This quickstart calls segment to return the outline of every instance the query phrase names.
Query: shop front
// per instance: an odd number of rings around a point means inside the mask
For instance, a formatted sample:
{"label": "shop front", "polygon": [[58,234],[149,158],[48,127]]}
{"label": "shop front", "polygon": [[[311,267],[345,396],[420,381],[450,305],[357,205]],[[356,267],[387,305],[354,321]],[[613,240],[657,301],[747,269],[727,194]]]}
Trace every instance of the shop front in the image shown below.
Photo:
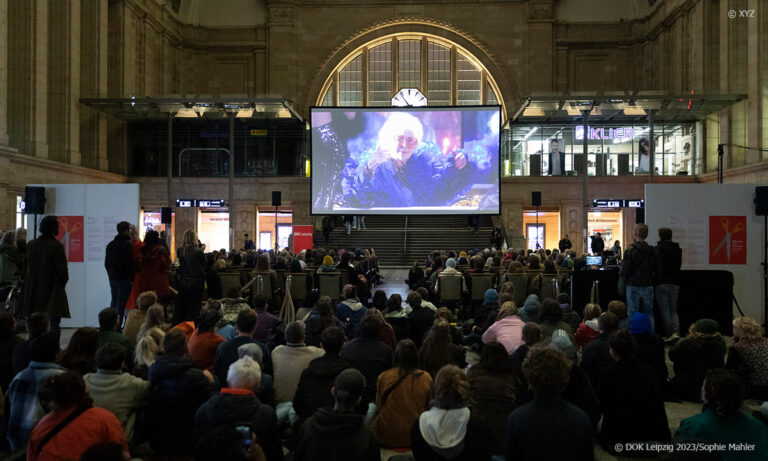
{"label": "shop front", "polygon": [[[620,208],[602,208],[589,211],[588,216],[588,234],[590,237],[590,246],[593,238],[598,238],[597,235],[599,233],[604,242],[604,248],[606,252],[613,246],[616,241],[621,241],[623,233],[623,210]],[[623,249],[624,243],[620,242]]]}
{"label": "shop front", "polygon": [[526,239],[526,249],[535,250],[539,248],[550,249],[557,248],[560,237],[560,213],[559,209],[553,208],[540,208],[538,211],[534,208],[525,208],[523,215],[524,234]]}
{"label": "shop front", "polygon": [[229,223],[230,217],[228,208],[214,207],[202,207],[198,208],[197,231],[198,238],[205,246],[207,252],[224,249],[230,251],[229,238]]}
{"label": "shop front", "polygon": [[275,248],[276,242],[281,250],[289,247],[289,240],[293,231],[293,226],[292,221],[293,217],[292,208],[279,207],[276,214],[274,207],[260,207],[258,212],[257,225],[257,234],[258,238],[256,245],[258,249],[269,250]]}

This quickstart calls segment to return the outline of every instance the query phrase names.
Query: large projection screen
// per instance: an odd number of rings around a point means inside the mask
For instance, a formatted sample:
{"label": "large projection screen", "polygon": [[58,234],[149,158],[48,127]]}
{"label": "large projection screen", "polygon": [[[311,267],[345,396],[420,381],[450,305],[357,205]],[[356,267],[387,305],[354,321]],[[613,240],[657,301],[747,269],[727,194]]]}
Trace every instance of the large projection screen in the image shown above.
{"label": "large projection screen", "polygon": [[500,106],[463,106],[457,107],[401,108],[338,108],[314,107],[310,109],[312,126],[311,159],[312,214],[333,215],[373,215],[378,214],[423,215],[462,214],[468,215],[499,214],[500,208],[499,166]]}

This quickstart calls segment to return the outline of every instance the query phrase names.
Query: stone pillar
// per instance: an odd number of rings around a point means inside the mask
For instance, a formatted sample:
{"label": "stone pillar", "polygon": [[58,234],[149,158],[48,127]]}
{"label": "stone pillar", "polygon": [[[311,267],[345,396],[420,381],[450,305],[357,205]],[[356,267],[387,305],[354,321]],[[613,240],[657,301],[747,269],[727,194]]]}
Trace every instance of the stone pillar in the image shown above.
{"label": "stone pillar", "polygon": [[[80,84],[81,96],[86,98],[107,97],[108,53],[108,0],[82,0],[81,13],[81,47]],[[102,170],[107,170],[107,125],[106,116],[100,112],[84,105],[80,105],[80,142],[81,162],[82,166]]]}
{"label": "stone pillar", "polygon": [[527,79],[529,91],[553,91],[556,83],[553,74],[552,69],[557,67],[553,64],[555,47],[553,43],[554,5],[551,0],[528,1],[528,43],[531,45],[527,47]]}
{"label": "stone pillar", "polygon": [[20,153],[41,158],[48,158],[47,131],[48,87],[48,0],[8,0],[8,97],[8,128],[9,144],[18,149]]}
{"label": "stone pillar", "polygon": [[[748,7],[755,12],[755,18],[747,18],[747,92],[748,96],[747,105],[747,146],[762,147],[763,133],[762,135],[763,123],[762,116],[764,99],[763,94],[764,86],[763,82],[764,78],[761,73],[760,65],[763,58],[764,49],[761,53],[761,22],[766,12],[761,12],[759,7],[766,3],[756,0],[749,0]],[[750,149],[745,152],[747,164],[758,162],[762,160],[761,151]]]}
{"label": "stone pillar", "polygon": [[80,134],[79,107],[80,81],[80,1],[54,1],[49,3],[48,54],[48,139],[50,159],[75,165],[81,165],[79,138]]}
{"label": "stone pillar", "polygon": [[290,95],[297,94],[294,89],[296,63],[295,26],[294,22],[296,5],[296,0],[267,0],[268,12],[267,34],[269,55],[268,54],[267,94]]}
{"label": "stone pillar", "polygon": [[7,120],[6,113],[7,115],[8,87],[8,43],[8,0],[0,0],[0,45],[0,62],[0,146],[7,146],[9,141],[8,136]]}

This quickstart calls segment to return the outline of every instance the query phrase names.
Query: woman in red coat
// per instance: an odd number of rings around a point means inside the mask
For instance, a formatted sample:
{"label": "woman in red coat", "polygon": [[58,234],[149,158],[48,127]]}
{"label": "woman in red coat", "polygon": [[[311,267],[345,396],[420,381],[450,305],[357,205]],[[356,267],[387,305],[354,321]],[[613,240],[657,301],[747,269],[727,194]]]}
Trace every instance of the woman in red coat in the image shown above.
{"label": "woman in red coat", "polygon": [[146,290],[143,290],[141,286],[141,279],[140,264],[141,250],[145,244],[139,239],[135,226],[131,224],[130,227],[130,232],[132,240],[132,252],[134,264],[136,269],[133,283],[130,295],[125,306],[128,311],[136,308],[138,296]]}
{"label": "woman in red coat", "polygon": [[140,251],[140,284],[141,292],[148,291],[155,291],[159,299],[162,299],[171,293],[167,273],[170,266],[170,257],[167,251],[160,241],[158,232],[152,230],[148,230],[145,235],[144,244]]}

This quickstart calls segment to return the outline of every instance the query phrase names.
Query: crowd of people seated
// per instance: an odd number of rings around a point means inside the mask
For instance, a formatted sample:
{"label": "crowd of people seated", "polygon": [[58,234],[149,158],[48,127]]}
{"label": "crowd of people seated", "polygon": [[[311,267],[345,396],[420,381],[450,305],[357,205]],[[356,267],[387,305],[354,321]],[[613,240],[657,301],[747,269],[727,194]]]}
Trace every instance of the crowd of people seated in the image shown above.
{"label": "crowd of people seated", "polygon": [[[202,253],[193,234],[185,236],[177,273],[183,313],[177,313],[174,298],[155,290],[137,292],[126,312],[112,306],[98,313],[99,328],[79,327],[62,350],[49,313],[36,311],[27,317],[28,339],[18,336],[14,315],[0,312],[0,384],[5,395],[1,428],[11,450],[26,451],[27,459],[143,459],[380,460],[383,448],[399,451],[403,460],[488,460],[593,459],[595,443],[611,454],[644,456],[643,443],[679,441],[726,444],[715,454],[724,459],[768,459],[768,424],[743,411],[743,400],[767,398],[768,343],[755,319],[735,318],[733,344],[730,349],[715,320],[699,319],[681,339],[667,346],[644,312],[630,312],[621,300],[572,307],[569,296],[544,297],[535,277],[570,269],[574,259],[556,250],[532,252],[508,250],[436,251],[410,271],[406,298],[375,289],[372,254],[361,250],[290,252]],[[238,290],[213,297],[205,274],[199,294],[194,262],[224,269],[241,264],[262,273],[343,270],[359,275],[343,287],[337,300],[324,295],[310,299],[303,315],[287,315],[269,294],[258,293],[243,299]],[[467,278],[466,289],[472,291],[472,272],[522,273],[527,279],[523,288],[502,278],[462,308],[444,306],[438,295],[441,272]],[[703,412],[683,420],[678,430],[671,432],[664,401],[702,402]],[[728,443],[752,445],[751,450],[730,451]],[[667,356],[673,365],[673,373],[667,373]]]}

